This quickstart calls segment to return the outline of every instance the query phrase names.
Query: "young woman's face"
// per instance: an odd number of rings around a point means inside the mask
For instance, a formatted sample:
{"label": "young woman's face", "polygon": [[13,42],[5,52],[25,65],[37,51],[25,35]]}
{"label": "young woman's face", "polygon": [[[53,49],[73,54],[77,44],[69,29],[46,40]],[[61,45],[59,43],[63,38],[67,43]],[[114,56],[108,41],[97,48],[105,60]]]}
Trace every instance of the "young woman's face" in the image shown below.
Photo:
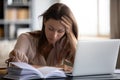
{"label": "young woman's face", "polygon": [[45,27],[45,34],[47,39],[50,44],[55,44],[57,40],[58,41],[60,38],[61,40],[61,36],[62,38],[65,33],[65,28],[60,22],[60,20],[50,19],[48,20],[44,23]]}

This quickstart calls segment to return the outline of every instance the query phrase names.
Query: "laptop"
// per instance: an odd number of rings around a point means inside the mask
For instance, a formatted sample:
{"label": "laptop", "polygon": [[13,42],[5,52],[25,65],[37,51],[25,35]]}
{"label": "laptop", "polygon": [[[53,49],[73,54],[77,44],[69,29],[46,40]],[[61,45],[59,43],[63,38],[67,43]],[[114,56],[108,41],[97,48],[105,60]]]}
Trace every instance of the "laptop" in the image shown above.
{"label": "laptop", "polygon": [[[116,67],[116,64],[119,50],[120,40],[112,39],[106,39],[108,40],[103,40],[87,41],[80,41],[80,40],[78,41],[76,53],[74,62],[72,76],[87,76],[91,75],[90,76],[106,74],[106,75],[109,74],[113,74]],[[68,74],[69,76],[71,75],[69,74]]]}

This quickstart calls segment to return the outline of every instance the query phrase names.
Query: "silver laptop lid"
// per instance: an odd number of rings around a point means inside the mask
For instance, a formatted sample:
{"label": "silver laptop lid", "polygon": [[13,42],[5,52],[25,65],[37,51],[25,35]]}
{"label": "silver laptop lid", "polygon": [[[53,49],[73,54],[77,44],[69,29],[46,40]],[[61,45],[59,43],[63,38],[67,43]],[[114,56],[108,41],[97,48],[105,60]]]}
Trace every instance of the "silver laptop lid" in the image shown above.
{"label": "silver laptop lid", "polygon": [[78,41],[76,54],[74,63],[72,75],[75,76],[91,75],[102,74],[111,74],[113,73],[116,66],[117,59],[119,48],[120,40],[115,40],[109,39],[111,40],[107,40],[91,41]]}

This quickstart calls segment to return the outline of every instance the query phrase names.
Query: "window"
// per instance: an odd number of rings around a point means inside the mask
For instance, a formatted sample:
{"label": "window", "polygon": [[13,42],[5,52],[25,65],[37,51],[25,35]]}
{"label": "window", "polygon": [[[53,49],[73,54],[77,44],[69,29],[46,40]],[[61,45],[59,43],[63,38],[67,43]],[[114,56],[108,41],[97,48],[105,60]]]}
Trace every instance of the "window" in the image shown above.
{"label": "window", "polygon": [[79,32],[80,36],[83,37],[103,37],[107,38],[105,37],[109,38],[110,28],[110,1],[108,0],[78,0],[80,1],[76,0],[60,0],[60,2],[67,4],[71,9],[73,13],[74,14],[78,24]]}

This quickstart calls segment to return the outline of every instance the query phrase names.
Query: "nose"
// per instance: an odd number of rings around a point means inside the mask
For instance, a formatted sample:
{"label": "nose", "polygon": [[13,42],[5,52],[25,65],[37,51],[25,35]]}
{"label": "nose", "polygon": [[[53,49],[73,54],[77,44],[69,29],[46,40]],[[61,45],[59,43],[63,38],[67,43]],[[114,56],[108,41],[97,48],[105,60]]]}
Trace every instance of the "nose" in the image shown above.
{"label": "nose", "polygon": [[53,39],[56,39],[58,35],[57,31],[54,31],[52,37],[53,35]]}

